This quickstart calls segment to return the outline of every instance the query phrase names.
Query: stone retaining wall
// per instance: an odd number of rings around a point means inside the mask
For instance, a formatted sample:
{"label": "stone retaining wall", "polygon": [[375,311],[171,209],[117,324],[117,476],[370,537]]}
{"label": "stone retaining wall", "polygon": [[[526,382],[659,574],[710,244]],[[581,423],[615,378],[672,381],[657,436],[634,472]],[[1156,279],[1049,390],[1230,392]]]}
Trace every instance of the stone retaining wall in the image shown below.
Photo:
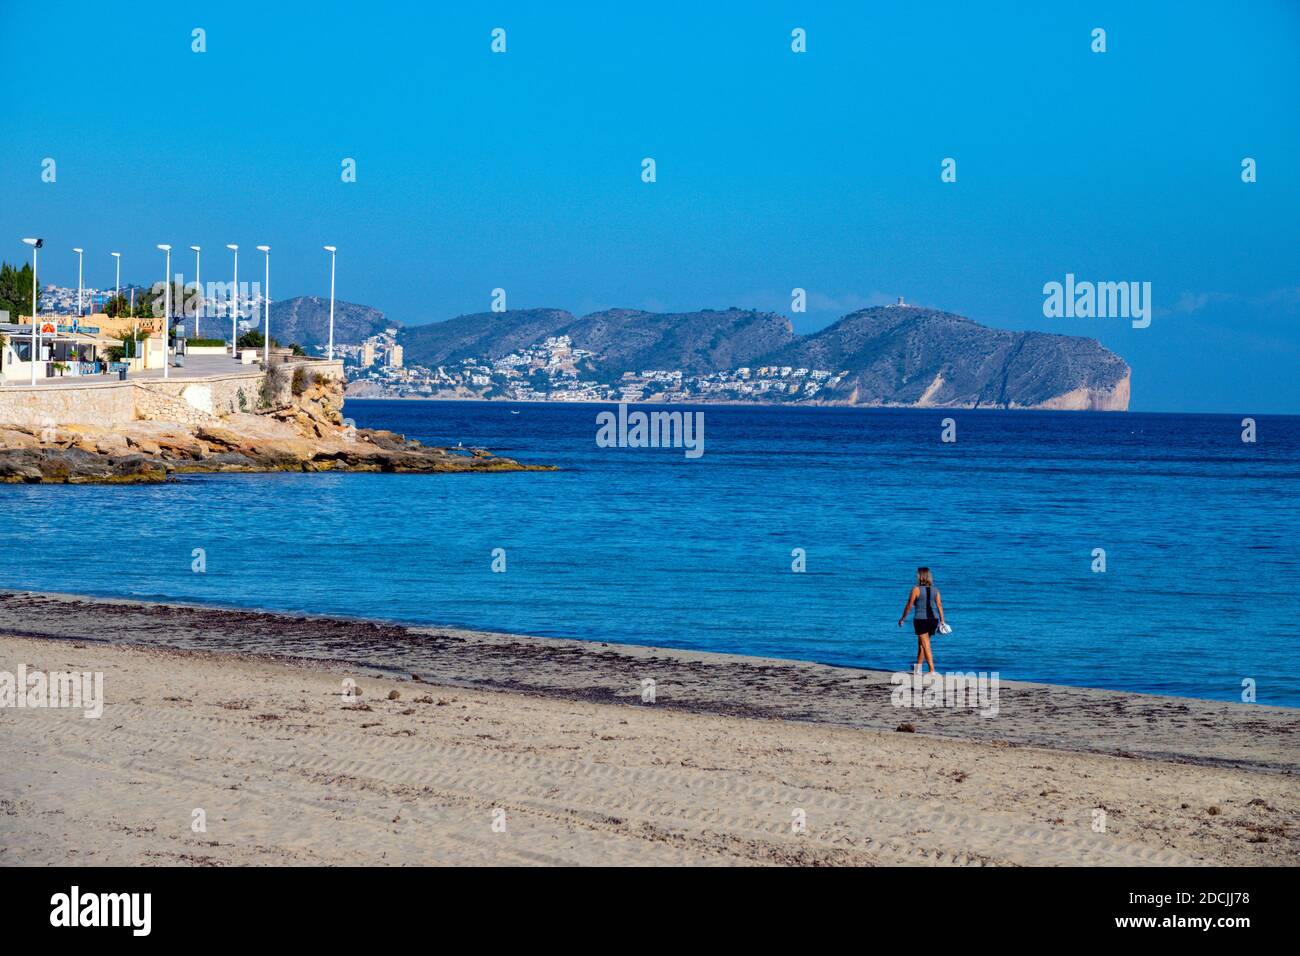
{"label": "stone retaining wall", "polygon": [[100,382],[71,386],[41,385],[18,388],[11,386],[0,387],[0,424],[13,424],[42,427],[52,424],[84,422],[96,424],[115,424],[133,420],[135,416],[135,387],[129,383],[113,382]]}
{"label": "stone retaining wall", "polygon": [[340,405],[342,400],[343,367],[341,361],[309,360],[274,365],[264,389],[265,373],[258,369],[187,379],[115,381],[70,385],[0,386],[0,424],[40,425],[85,423],[110,426],[140,419],[172,421],[193,425],[211,422],[217,417],[240,412],[256,413],[270,404],[286,404],[291,398],[295,369],[301,368],[304,381],[309,386],[319,378],[338,384]]}
{"label": "stone retaining wall", "polygon": [[259,369],[193,380],[137,381],[136,418],[178,421],[195,424],[211,421],[216,417],[241,412],[257,412],[259,405],[259,397],[264,375]]}

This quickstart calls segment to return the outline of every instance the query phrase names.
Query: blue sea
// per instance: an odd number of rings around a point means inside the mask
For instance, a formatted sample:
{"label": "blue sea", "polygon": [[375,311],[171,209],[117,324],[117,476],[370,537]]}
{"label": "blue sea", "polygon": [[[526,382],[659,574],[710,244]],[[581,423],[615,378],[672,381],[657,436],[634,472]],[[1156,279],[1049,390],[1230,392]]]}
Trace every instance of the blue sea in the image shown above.
{"label": "blue sea", "polygon": [[[1300,706],[1296,653],[1300,621],[1300,417],[1257,416],[1258,441],[1245,444],[1239,416],[703,406],[706,453],[692,461],[679,449],[599,448],[595,443],[597,405],[349,401],[346,413],[362,427],[384,427],[439,445],[482,445],[524,461],[559,465],[559,472],[474,475],[213,475],[153,487],[0,486],[8,520],[0,524],[0,586],[346,615],[560,637],[763,655],[887,669],[905,669],[916,656],[912,626],[896,627],[918,564],[933,568],[954,633],[934,640],[938,669],[992,670],[1016,679],[1239,701],[1245,679],[1256,681],[1259,703]],[[946,417],[956,420],[956,442],[939,441]],[[506,572],[492,571],[494,549],[504,549]],[[806,554],[806,572],[792,571],[795,548]],[[197,547],[205,552],[206,571],[192,570]],[[1094,571],[1094,549],[1104,549],[1105,572]]]}

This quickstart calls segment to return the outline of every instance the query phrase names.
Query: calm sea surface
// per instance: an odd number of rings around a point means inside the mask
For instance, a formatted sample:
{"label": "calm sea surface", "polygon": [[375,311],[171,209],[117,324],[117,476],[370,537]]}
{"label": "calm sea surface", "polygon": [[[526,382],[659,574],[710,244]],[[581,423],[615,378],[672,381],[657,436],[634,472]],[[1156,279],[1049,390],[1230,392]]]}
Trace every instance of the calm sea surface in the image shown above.
{"label": "calm sea surface", "polygon": [[[689,461],[680,449],[601,449],[595,445],[595,405],[352,401],[346,411],[362,427],[385,427],[440,445],[481,445],[526,461],[561,465],[559,473],[484,475],[235,475],[192,477],[164,487],[1,486],[0,586],[214,603],[803,659],[897,669],[914,659],[915,637],[895,626],[918,564],[933,567],[954,633],[935,642],[939,669],[998,670],[1006,678],[1237,700],[1246,677],[1257,681],[1259,702],[1300,707],[1296,649],[1300,641],[1300,417],[1258,417],[1258,443],[1242,443],[1240,416],[705,407],[705,455]],[[941,419],[957,420],[957,443],[940,443]],[[191,571],[194,548],[206,551],[206,573]],[[796,548],[806,551],[807,573],[790,570]],[[507,573],[490,570],[496,548],[505,549]],[[1097,548],[1105,550],[1106,573],[1091,570]]]}

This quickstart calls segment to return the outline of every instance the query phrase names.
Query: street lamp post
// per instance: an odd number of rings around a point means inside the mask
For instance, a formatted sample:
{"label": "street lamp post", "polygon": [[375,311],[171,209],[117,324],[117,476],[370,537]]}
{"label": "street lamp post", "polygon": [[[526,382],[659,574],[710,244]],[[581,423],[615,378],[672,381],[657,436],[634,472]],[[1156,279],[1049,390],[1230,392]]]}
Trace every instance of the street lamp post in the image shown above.
{"label": "street lamp post", "polygon": [[78,247],[72,250],[78,254],[79,259],[78,272],[78,287],[77,316],[79,320],[83,313],[83,309],[82,305],[83,299],[83,283],[82,278],[83,274],[82,270],[84,249]]}
{"label": "street lamp post", "polygon": [[116,264],[115,293],[114,299],[116,307],[120,308],[120,282],[120,258],[121,254],[118,252],[113,252],[109,254],[116,259]]}
{"label": "street lamp post", "polygon": [[335,271],[336,247],[331,245],[322,247],[331,254],[331,274],[329,328],[327,358],[332,362],[334,355],[334,323],[335,301]]}
{"label": "street lamp post", "polygon": [[170,306],[171,301],[170,266],[170,253],[172,248],[170,244],[158,244],[156,248],[165,252],[164,311],[162,326],[163,350],[163,379],[169,378],[168,347]]}
{"label": "street lamp post", "polygon": [[200,257],[201,247],[198,245],[193,245],[189,248],[196,252],[196,269],[195,276],[199,297],[197,310],[195,314],[194,335],[195,338],[200,338],[200,320],[204,307],[205,299],[201,282],[200,265]]}
{"label": "street lamp post", "polygon": [[269,345],[270,341],[269,326],[269,253],[270,249],[269,245],[258,245],[257,249],[264,252],[266,261],[265,282],[263,291],[264,307],[263,335],[264,339],[264,366],[269,370]]}
{"label": "street lamp post", "polygon": [[33,265],[32,274],[32,317],[31,351],[30,360],[31,383],[34,387],[36,383],[37,340],[37,250],[43,246],[43,240],[39,238],[24,238],[22,242],[32,247],[32,261]]}
{"label": "street lamp post", "polygon": [[238,279],[238,244],[227,244],[227,248],[234,252],[234,289],[232,295],[232,306],[231,310],[232,322],[231,354],[233,358],[238,358],[237,341],[238,301],[239,294]]}

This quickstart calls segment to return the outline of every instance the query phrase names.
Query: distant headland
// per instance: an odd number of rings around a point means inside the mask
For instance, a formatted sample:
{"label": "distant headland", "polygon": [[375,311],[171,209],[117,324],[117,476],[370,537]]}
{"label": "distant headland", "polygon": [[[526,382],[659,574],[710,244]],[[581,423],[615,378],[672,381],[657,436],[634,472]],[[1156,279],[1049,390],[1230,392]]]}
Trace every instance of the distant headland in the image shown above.
{"label": "distant headland", "polygon": [[[637,402],[744,402],[772,404],[1125,411],[1129,406],[1131,370],[1124,360],[1091,338],[990,328],[953,313],[898,303],[853,312],[815,334],[795,335],[789,319],[777,313],[736,308],[676,313],[613,309],[582,316],[551,308],[476,313],[422,325],[403,326],[364,306],[346,306],[352,341],[335,348],[346,364],[348,397]],[[272,309],[272,327],[292,327],[305,347],[321,342],[328,301],[303,298],[279,303],[284,320]]]}

